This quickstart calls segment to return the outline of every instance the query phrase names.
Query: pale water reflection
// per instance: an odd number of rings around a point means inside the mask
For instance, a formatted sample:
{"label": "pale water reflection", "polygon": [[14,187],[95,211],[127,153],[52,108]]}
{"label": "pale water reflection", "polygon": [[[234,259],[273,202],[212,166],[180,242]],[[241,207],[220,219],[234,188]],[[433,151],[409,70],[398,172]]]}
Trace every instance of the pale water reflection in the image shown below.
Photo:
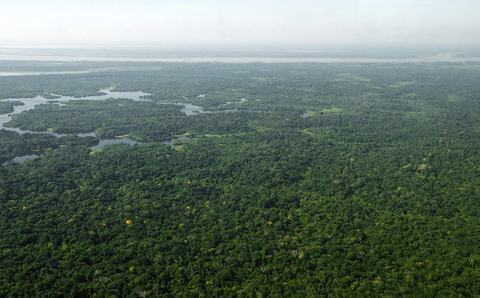
{"label": "pale water reflection", "polygon": [[[74,135],[80,137],[97,137],[95,132],[88,132],[73,134],[63,134],[47,131],[33,131],[16,127],[10,127],[5,125],[12,120],[12,116],[27,111],[35,109],[36,106],[43,104],[56,104],[62,106],[67,102],[71,101],[86,100],[103,101],[109,99],[129,99],[135,101],[142,101],[155,102],[159,104],[173,104],[181,107],[180,111],[187,116],[191,116],[206,113],[213,113],[213,111],[205,111],[202,107],[188,103],[172,102],[157,102],[149,99],[150,94],[140,91],[115,91],[113,87],[99,90],[99,95],[79,97],[66,96],[54,94],[49,94],[48,98],[42,96],[38,96],[31,98],[18,98],[0,99],[6,101],[15,101],[23,103],[23,105],[16,105],[13,112],[5,114],[0,114],[0,129],[14,132],[20,134],[30,133],[31,134],[46,134],[58,137],[70,136]],[[134,145],[142,143],[127,137],[127,138],[99,139],[99,143],[90,149],[101,150],[107,146],[117,144],[123,144]],[[38,155],[27,155],[14,158],[11,162],[21,162],[39,157]],[[239,101],[233,102],[227,102],[227,104],[240,104],[248,101],[242,97]],[[162,143],[174,147],[173,143],[176,138],[175,137]],[[222,110],[214,112],[233,112],[237,109],[232,110]]]}

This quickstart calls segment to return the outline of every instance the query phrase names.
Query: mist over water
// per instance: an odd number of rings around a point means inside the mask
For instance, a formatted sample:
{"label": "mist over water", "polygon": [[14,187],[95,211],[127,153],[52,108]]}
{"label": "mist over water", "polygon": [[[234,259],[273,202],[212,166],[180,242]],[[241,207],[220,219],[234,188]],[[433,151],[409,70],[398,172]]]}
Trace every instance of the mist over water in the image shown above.
{"label": "mist over water", "polygon": [[[206,47],[189,49],[183,48],[131,47],[112,47],[76,48],[65,47],[61,48],[0,48],[0,60],[7,61],[54,61],[58,62],[77,61],[112,62],[208,62],[231,63],[248,63],[257,62],[272,63],[305,62],[332,63],[336,62],[355,63],[418,63],[441,62],[480,62],[480,49],[474,48],[456,48],[452,47],[436,48],[429,47],[409,48],[366,48],[344,47],[281,47],[276,48],[272,47],[244,48],[226,47],[215,49]],[[4,71],[0,70],[0,76],[44,74],[42,72]],[[54,72],[57,74],[84,73],[92,70],[67,70]]]}

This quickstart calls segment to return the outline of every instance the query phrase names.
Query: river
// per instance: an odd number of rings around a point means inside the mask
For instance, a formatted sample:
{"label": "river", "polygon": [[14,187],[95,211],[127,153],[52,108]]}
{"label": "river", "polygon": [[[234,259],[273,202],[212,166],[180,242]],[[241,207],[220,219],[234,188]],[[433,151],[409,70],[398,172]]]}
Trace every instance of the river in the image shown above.
{"label": "river", "polygon": [[5,76],[29,76],[48,75],[52,75],[73,74],[85,74],[95,72],[99,72],[102,70],[80,70],[76,71],[0,71],[0,77]]}
{"label": "river", "polygon": [[[4,125],[11,120],[13,115],[34,109],[38,105],[43,104],[47,104],[51,102],[59,103],[78,100],[91,100],[100,101],[110,99],[129,99],[135,101],[152,101],[145,98],[151,95],[141,91],[114,91],[114,87],[99,90],[100,95],[87,96],[78,98],[70,96],[65,96],[52,94],[55,98],[51,99],[41,96],[37,96],[33,98],[15,98],[1,99],[4,101],[18,101],[23,103],[23,105],[18,105],[14,107],[14,111],[10,113],[0,115],[0,129],[15,132],[21,134],[29,133],[36,134],[47,134],[59,137],[75,135],[79,137],[96,137],[95,132],[89,132],[74,134],[62,134],[46,131],[41,132],[21,129],[16,127],[9,127]],[[109,145],[118,144],[126,144],[133,145],[142,143],[135,140],[127,138],[99,139],[99,143],[91,148],[95,150],[100,150]],[[181,106],[181,110],[186,116],[190,116],[208,112],[201,107],[187,103],[171,102],[156,102],[160,104],[172,104]],[[38,155],[28,155],[26,156],[17,156],[10,162],[17,162],[19,163],[39,157]],[[166,144],[171,146],[171,142],[165,142]]]}
{"label": "river", "polygon": [[353,57],[122,57],[94,56],[58,55],[45,55],[10,53],[0,53],[0,60],[13,61],[52,61],[59,62],[80,61],[103,62],[158,62],[205,63],[356,63],[360,64],[367,63],[425,63],[448,62],[454,63],[475,62],[480,62],[480,57],[466,57],[456,56],[455,53],[443,53],[431,56],[424,56],[405,58],[375,58]]}

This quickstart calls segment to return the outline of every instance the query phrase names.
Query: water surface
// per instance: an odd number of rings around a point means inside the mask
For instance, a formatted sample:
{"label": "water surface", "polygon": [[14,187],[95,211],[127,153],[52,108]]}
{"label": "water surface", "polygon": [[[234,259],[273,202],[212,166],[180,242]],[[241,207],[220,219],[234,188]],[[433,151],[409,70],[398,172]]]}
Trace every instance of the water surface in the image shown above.
{"label": "water surface", "polygon": [[[135,101],[143,101],[154,102],[160,104],[170,104],[177,105],[181,107],[180,111],[187,116],[191,116],[204,113],[212,113],[212,111],[206,111],[201,107],[189,103],[173,102],[164,101],[160,102],[153,101],[149,98],[150,94],[140,91],[115,91],[113,87],[99,90],[99,95],[81,97],[77,97],[49,94],[56,99],[46,98],[43,96],[38,96],[31,98],[17,98],[1,99],[7,101],[17,101],[24,104],[15,106],[13,112],[5,114],[0,114],[0,129],[2,129],[20,134],[30,133],[31,134],[46,134],[58,137],[70,136],[74,135],[80,137],[97,137],[95,132],[88,132],[73,134],[63,134],[47,131],[38,132],[16,127],[9,127],[5,125],[11,121],[13,115],[34,109],[41,104],[52,104],[65,105],[65,103],[70,101],[85,100],[103,101],[109,99],[129,99]],[[142,143],[129,138],[113,138],[109,139],[99,139],[99,143],[90,149],[101,150],[108,145],[121,144],[135,145]],[[21,163],[25,161],[39,157],[38,155],[27,155],[25,156],[17,156],[11,162]],[[182,140],[186,137],[178,136],[163,142],[165,144],[173,148],[175,139]],[[233,102],[227,102],[227,104],[240,104],[248,101],[242,97],[239,101]],[[235,112],[236,110],[222,110],[214,112]]]}
{"label": "water surface", "polygon": [[97,72],[101,70],[80,70],[78,71],[0,71],[0,77],[3,76],[28,76],[49,75],[53,75],[72,74],[84,74],[88,73]]}
{"label": "water surface", "polygon": [[119,57],[97,56],[54,55],[17,54],[13,53],[11,54],[0,54],[0,60],[35,61],[60,61],[64,62],[73,61],[112,62],[171,62],[194,63],[360,63],[424,63],[447,62],[457,63],[470,62],[480,62],[480,57],[461,57],[457,56],[453,53],[444,53],[432,56],[424,56],[409,58],[381,58],[343,57],[249,57]]}

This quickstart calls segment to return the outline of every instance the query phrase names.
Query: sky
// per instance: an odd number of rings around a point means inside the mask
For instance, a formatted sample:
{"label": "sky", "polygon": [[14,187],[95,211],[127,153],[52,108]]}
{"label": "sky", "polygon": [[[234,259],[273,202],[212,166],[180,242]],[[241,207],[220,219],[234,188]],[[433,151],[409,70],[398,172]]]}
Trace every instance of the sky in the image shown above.
{"label": "sky", "polygon": [[234,0],[45,0],[0,0],[0,47],[97,46],[148,46],[265,44],[336,46],[366,46],[370,45],[389,46],[451,45],[460,46],[478,46],[480,42],[480,1],[475,0]]}

